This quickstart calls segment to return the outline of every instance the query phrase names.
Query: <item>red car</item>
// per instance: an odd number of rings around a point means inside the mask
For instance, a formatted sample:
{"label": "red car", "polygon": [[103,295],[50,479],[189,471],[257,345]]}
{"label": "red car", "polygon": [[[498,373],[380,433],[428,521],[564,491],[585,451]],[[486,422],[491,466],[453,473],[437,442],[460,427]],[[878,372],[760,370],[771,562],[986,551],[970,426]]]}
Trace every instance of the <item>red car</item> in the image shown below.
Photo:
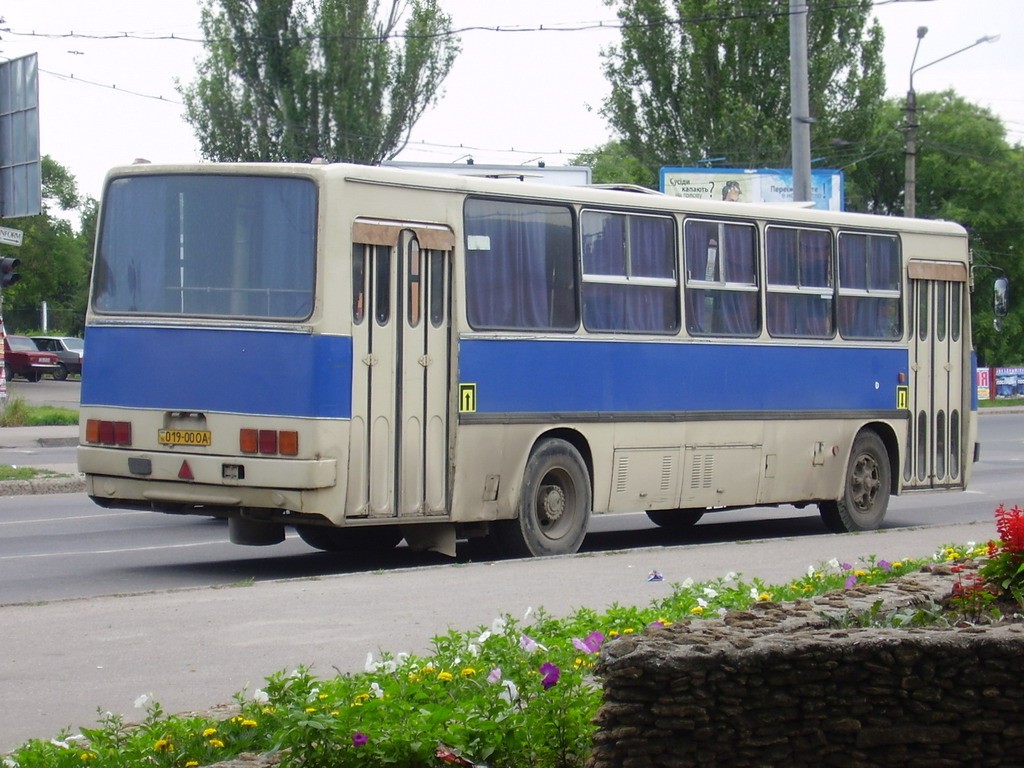
{"label": "red car", "polygon": [[39,350],[30,338],[23,336],[10,336],[4,335],[4,365],[8,382],[16,374],[32,382],[38,382],[44,374],[54,374],[61,370],[60,360],[56,354]]}

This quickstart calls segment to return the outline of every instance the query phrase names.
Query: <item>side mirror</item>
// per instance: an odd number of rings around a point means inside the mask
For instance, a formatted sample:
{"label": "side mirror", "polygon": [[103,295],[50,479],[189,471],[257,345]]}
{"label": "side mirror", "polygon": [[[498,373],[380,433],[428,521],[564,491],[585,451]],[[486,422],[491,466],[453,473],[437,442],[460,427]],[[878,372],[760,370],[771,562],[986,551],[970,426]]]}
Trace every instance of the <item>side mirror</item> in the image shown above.
{"label": "side mirror", "polygon": [[994,314],[1001,318],[1007,316],[1008,306],[1008,293],[1009,285],[1007,277],[999,277],[994,282]]}

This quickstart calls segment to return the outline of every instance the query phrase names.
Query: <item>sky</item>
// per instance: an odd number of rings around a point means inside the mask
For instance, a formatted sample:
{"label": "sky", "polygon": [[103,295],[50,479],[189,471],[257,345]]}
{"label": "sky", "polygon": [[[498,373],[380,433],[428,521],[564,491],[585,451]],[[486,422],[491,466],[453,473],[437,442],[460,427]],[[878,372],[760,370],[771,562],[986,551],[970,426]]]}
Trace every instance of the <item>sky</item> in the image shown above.
{"label": "sky", "polygon": [[[142,157],[154,162],[198,162],[198,149],[174,84],[192,82],[204,50],[199,40],[199,0],[5,0],[1,3],[0,56],[11,59],[38,53],[41,150],[69,169],[83,193],[99,198],[107,169]],[[602,73],[600,50],[618,42],[614,12],[599,0],[439,0],[461,33],[462,51],[445,83],[442,99],[415,125],[410,143],[397,160],[454,164],[472,156],[477,164],[566,164],[573,156],[607,142],[612,136],[598,110],[609,90]],[[916,72],[913,85],[918,93],[952,88],[971,102],[991,109],[1004,120],[1011,143],[1024,141],[1024,0],[875,0],[875,13],[886,34],[885,58],[888,95],[905,97],[919,25],[928,27],[914,66],[920,67],[990,35],[1002,35],[998,42],[982,44]]]}

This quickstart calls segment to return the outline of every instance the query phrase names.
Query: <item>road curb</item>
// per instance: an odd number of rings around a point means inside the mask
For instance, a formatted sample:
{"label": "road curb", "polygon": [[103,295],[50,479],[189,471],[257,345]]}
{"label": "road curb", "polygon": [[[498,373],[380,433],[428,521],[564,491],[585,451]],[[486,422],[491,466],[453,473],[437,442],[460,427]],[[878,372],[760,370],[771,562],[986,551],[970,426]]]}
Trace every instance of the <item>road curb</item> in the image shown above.
{"label": "road curb", "polygon": [[85,491],[85,480],[83,475],[71,476],[45,477],[26,480],[12,480],[0,481],[0,497],[28,495],[68,493],[79,493]]}

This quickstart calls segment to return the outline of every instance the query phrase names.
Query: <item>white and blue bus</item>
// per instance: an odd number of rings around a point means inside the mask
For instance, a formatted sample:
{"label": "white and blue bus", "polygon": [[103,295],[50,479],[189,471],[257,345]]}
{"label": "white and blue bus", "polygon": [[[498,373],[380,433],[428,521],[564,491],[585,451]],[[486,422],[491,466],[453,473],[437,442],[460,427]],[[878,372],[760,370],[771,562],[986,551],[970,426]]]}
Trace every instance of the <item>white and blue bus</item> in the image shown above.
{"label": "white and blue bus", "polygon": [[555,186],[339,164],[140,164],[111,170],[103,194],[86,331],[89,353],[82,384],[79,462],[91,498],[100,506],[226,517],[233,542],[276,544],[291,526],[312,547],[336,551],[407,544],[453,554],[457,537],[487,536],[512,556],[574,553],[585,537],[590,516],[642,510],[659,526],[683,529],[709,512],[740,507],[817,506],[827,529],[839,532],[876,529],[893,493],[965,489],[976,449],[967,234],[952,223],[819,211],[797,207],[689,200],[623,189]]}

